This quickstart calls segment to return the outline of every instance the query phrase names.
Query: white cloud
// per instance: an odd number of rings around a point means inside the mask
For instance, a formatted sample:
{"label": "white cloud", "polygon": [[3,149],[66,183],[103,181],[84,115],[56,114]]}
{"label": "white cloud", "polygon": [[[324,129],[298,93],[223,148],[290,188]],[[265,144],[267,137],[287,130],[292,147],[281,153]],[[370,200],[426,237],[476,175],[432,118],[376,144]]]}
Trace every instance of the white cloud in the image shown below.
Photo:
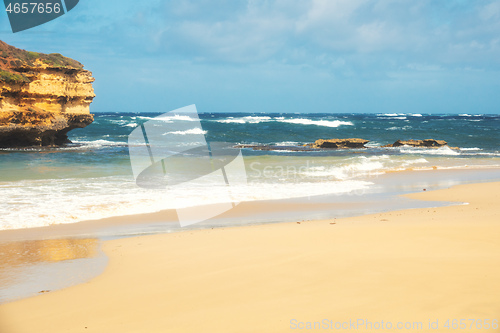
{"label": "white cloud", "polygon": [[180,0],[143,2],[139,3],[128,0],[111,0],[107,1],[90,0],[78,6],[80,10],[71,13],[73,25],[68,24],[69,20],[55,20],[52,26],[64,25],[64,29],[54,29],[58,31],[91,32],[106,40],[105,45],[96,43],[96,47],[128,56],[172,57],[189,61],[240,65],[260,63],[286,63],[291,65],[315,67],[337,71],[341,68],[349,68],[350,74],[372,72],[376,75],[417,63],[448,67],[500,67],[500,50],[498,34],[500,30],[500,1],[491,1],[487,3],[468,2],[387,0]]}
{"label": "white cloud", "polygon": [[297,30],[302,31],[325,24],[329,25],[333,23],[345,23],[349,21],[357,9],[367,2],[367,0],[337,0],[333,1],[329,0],[312,0],[307,14],[297,22]]}
{"label": "white cloud", "polygon": [[482,19],[486,21],[494,19],[498,19],[500,16],[500,2],[496,1],[483,6],[479,11],[479,14]]}

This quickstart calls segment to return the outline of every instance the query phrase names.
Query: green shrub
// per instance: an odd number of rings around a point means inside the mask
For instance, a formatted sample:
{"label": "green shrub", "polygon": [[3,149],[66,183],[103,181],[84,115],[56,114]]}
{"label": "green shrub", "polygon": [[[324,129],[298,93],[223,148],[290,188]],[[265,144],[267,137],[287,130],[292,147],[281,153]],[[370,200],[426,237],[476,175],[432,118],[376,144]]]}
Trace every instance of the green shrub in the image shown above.
{"label": "green shrub", "polygon": [[25,76],[21,74],[17,74],[2,70],[0,70],[0,81],[2,81],[10,83],[22,83],[29,82],[29,81],[26,76]]}
{"label": "green shrub", "polygon": [[33,60],[39,57],[39,53],[30,51],[27,51],[28,59]]}

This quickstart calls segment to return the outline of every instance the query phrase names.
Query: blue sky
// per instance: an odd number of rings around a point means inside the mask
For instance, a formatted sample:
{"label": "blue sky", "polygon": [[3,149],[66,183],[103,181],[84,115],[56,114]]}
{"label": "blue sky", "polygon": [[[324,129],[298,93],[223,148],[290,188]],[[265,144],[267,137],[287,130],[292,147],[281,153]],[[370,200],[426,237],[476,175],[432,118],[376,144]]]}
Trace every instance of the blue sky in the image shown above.
{"label": "blue sky", "polygon": [[322,112],[469,113],[500,113],[500,1],[428,0],[216,0],[156,0],[140,1],[118,0],[80,0],[78,6],[64,16],[38,27],[14,34],[10,30],[6,13],[0,13],[0,39],[17,47],[47,53],[57,52],[80,61],[94,73],[96,97],[91,107],[92,112],[119,111],[152,111],[163,112],[194,103],[200,112]]}

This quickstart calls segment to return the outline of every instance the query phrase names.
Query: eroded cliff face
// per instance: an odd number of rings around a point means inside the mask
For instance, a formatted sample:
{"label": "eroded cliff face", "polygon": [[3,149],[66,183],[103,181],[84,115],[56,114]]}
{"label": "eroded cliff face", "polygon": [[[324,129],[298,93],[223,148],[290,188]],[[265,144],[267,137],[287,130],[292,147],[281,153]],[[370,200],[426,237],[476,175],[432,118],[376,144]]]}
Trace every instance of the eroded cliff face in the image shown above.
{"label": "eroded cliff face", "polygon": [[0,81],[1,96],[0,97],[0,107],[2,111],[24,111],[30,108],[54,112],[86,114],[90,113],[89,108],[90,104],[95,96],[92,84],[94,80],[91,72],[82,69],[52,68],[42,64],[40,67],[19,67],[12,69],[23,74],[29,82],[10,82]]}
{"label": "eroded cliff face", "polygon": [[60,145],[68,142],[67,137],[67,132],[75,128],[82,128],[92,123],[94,116],[90,114],[89,107],[95,95],[92,85],[94,79],[91,72],[83,69],[83,65],[78,62],[58,54],[43,54],[21,50],[0,41],[0,147],[18,147],[36,145]]}

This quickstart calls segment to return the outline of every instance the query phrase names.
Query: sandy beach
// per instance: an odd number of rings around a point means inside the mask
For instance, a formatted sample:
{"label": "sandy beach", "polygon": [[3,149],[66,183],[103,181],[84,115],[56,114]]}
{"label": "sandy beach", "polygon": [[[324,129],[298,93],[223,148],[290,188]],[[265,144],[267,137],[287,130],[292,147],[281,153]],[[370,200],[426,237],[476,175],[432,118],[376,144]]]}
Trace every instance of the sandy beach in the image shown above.
{"label": "sandy beach", "polygon": [[351,1],[347,0],[255,1],[87,1],[71,0],[35,2],[4,0],[5,11],[0,28],[0,333],[174,333],[385,332],[500,333],[500,55],[500,0],[472,1]]}
{"label": "sandy beach", "polygon": [[366,332],[388,329],[415,332],[448,332],[455,323],[461,332],[500,332],[491,325],[500,320],[500,182],[456,186],[452,188],[409,195],[413,199],[468,203],[438,208],[414,209],[333,220],[297,222],[203,230],[104,241],[103,250],[110,260],[103,274],[86,283],[22,300],[0,305],[0,333],[44,332],[270,332],[350,330]]}

